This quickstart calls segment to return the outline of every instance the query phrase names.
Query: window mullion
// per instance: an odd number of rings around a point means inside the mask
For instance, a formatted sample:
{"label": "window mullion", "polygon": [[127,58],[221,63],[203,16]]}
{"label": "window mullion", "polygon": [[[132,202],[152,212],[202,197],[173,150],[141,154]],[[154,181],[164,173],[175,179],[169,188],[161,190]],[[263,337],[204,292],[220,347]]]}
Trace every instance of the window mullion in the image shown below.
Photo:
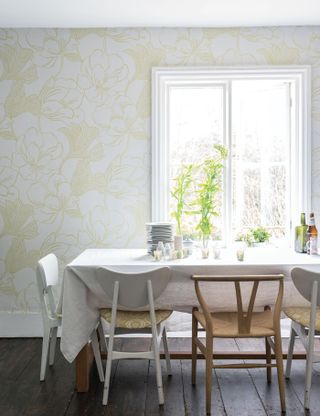
{"label": "window mullion", "polygon": [[224,120],[225,124],[224,135],[224,144],[229,150],[228,158],[226,164],[226,169],[224,169],[224,202],[223,212],[224,216],[223,220],[224,240],[226,245],[229,246],[232,240],[232,218],[233,214],[232,203],[232,168],[233,170],[232,161],[232,94],[232,81],[228,80],[225,85],[225,111]]}

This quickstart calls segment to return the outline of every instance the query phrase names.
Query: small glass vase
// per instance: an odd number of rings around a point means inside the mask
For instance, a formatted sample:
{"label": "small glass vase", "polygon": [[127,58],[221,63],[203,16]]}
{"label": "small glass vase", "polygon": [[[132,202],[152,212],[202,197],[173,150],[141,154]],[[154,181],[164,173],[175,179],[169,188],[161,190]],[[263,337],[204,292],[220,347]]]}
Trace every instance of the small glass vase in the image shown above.
{"label": "small glass vase", "polygon": [[209,251],[210,253],[209,246],[209,238],[204,238],[202,239],[201,254],[203,259],[207,259],[209,256]]}
{"label": "small glass vase", "polygon": [[237,242],[236,247],[236,256],[238,261],[244,261],[245,253],[247,247],[246,243],[242,242]]}
{"label": "small glass vase", "polygon": [[207,259],[209,256],[209,247],[201,247],[201,254],[203,259]]}

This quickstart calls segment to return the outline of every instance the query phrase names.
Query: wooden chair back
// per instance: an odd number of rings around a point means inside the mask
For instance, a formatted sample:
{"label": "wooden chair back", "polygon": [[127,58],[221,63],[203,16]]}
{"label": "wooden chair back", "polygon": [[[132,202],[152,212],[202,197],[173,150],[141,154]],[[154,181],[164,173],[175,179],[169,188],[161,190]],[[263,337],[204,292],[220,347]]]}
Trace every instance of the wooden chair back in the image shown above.
{"label": "wooden chair back", "polygon": [[[195,283],[195,290],[207,324],[207,330],[211,331],[211,313],[203,295],[201,291],[199,283],[202,282],[227,282],[234,283],[237,305],[238,331],[239,335],[250,334],[251,330],[251,324],[254,308],[256,296],[260,282],[268,281],[272,282],[277,281],[279,282],[279,287],[277,296],[275,300],[275,305],[273,313],[273,321],[275,326],[278,321],[279,323],[283,294],[283,274],[276,274],[272,275],[250,275],[246,276],[238,275],[197,275],[191,276]],[[242,297],[241,286],[241,282],[252,282],[253,284],[249,300],[247,312],[244,310]]]}
{"label": "wooden chair back", "polygon": [[312,299],[316,304],[316,306],[320,307],[320,273],[297,267],[292,270],[291,273],[292,280],[295,286],[301,295],[312,304]]}
{"label": "wooden chair back", "polygon": [[53,293],[52,287],[58,284],[59,277],[58,266],[58,261],[56,256],[52,252],[38,261],[36,274],[37,278],[37,283],[39,294],[43,318],[56,319],[56,304]]}
{"label": "wooden chair back", "polygon": [[97,280],[111,302],[114,298],[114,289],[117,281],[119,286],[118,300],[118,306],[131,310],[147,306],[151,303],[150,302],[148,291],[148,281],[150,281],[152,286],[153,298],[155,300],[163,293],[169,282],[172,273],[168,267],[154,268],[137,273],[138,272],[126,271],[123,267],[121,272],[110,268],[100,267],[96,270],[97,276]]}

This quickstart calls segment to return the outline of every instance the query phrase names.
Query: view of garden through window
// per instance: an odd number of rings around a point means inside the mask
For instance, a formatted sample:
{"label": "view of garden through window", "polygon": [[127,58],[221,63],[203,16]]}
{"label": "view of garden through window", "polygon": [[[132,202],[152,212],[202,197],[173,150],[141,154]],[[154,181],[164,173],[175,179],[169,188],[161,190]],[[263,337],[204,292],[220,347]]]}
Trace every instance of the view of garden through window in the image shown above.
{"label": "view of garden through window", "polygon": [[[225,239],[224,223],[229,222],[229,228],[234,238],[237,234],[258,226],[263,226],[276,238],[287,237],[290,224],[290,101],[290,83],[276,80],[234,80],[229,83],[227,93],[225,84],[177,86],[170,89],[168,110],[169,164],[170,190],[174,185],[174,179],[178,174],[182,164],[197,163],[212,154],[214,144],[222,144],[229,149],[229,158],[226,165],[230,180],[223,180],[221,184],[227,199],[220,192],[217,204],[219,215],[214,218],[215,229],[213,235],[213,239]],[[183,234],[195,237],[194,225],[197,221],[194,214],[185,214],[183,220]],[[195,190],[191,190],[188,200],[190,205],[187,210],[192,211],[191,196]],[[174,211],[174,202],[172,197],[169,202],[170,211]],[[228,213],[231,218],[225,218]],[[229,102],[225,101],[229,96]]]}

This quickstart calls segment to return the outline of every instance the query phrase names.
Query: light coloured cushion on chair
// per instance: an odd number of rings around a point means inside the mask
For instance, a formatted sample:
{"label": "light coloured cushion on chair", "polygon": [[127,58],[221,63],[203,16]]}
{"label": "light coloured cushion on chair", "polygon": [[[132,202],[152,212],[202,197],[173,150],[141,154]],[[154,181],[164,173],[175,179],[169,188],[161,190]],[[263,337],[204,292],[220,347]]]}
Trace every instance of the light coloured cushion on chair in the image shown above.
{"label": "light coloured cushion on chair", "polygon": [[[117,312],[116,327],[121,328],[132,329],[136,329],[151,328],[151,324],[149,311],[124,311],[118,310]],[[159,324],[168,318],[173,312],[169,310],[156,310],[155,313],[156,319],[156,323]],[[111,322],[112,309],[100,309],[100,316],[108,322]]]}
{"label": "light coloured cushion on chair", "polygon": [[[308,327],[310,322],[310,308],[306,307],[291,307],[284,309],[285,314],[291,319],[296,322],[306,327]],[[316,330],[320,332],[320,309],[317,310],[316,319]]]}
{"label": "light coloured cushion on chair", "polygon": [[[211,314],[212,322],[212,331],[214,337],[225,337],[229,338],[246,337],[257,337],[270,336],[274,335],[273,322],[273,316],[271,310],[267,310],[263,312],[256,312],[252,313],[251,330],[249,334],[239,334],[238,327],[238,316],[237,312],[225,312],[213,313]],[[199,311],[195,311],[194,316],[205,329],[206,327],[205,316]]]}

